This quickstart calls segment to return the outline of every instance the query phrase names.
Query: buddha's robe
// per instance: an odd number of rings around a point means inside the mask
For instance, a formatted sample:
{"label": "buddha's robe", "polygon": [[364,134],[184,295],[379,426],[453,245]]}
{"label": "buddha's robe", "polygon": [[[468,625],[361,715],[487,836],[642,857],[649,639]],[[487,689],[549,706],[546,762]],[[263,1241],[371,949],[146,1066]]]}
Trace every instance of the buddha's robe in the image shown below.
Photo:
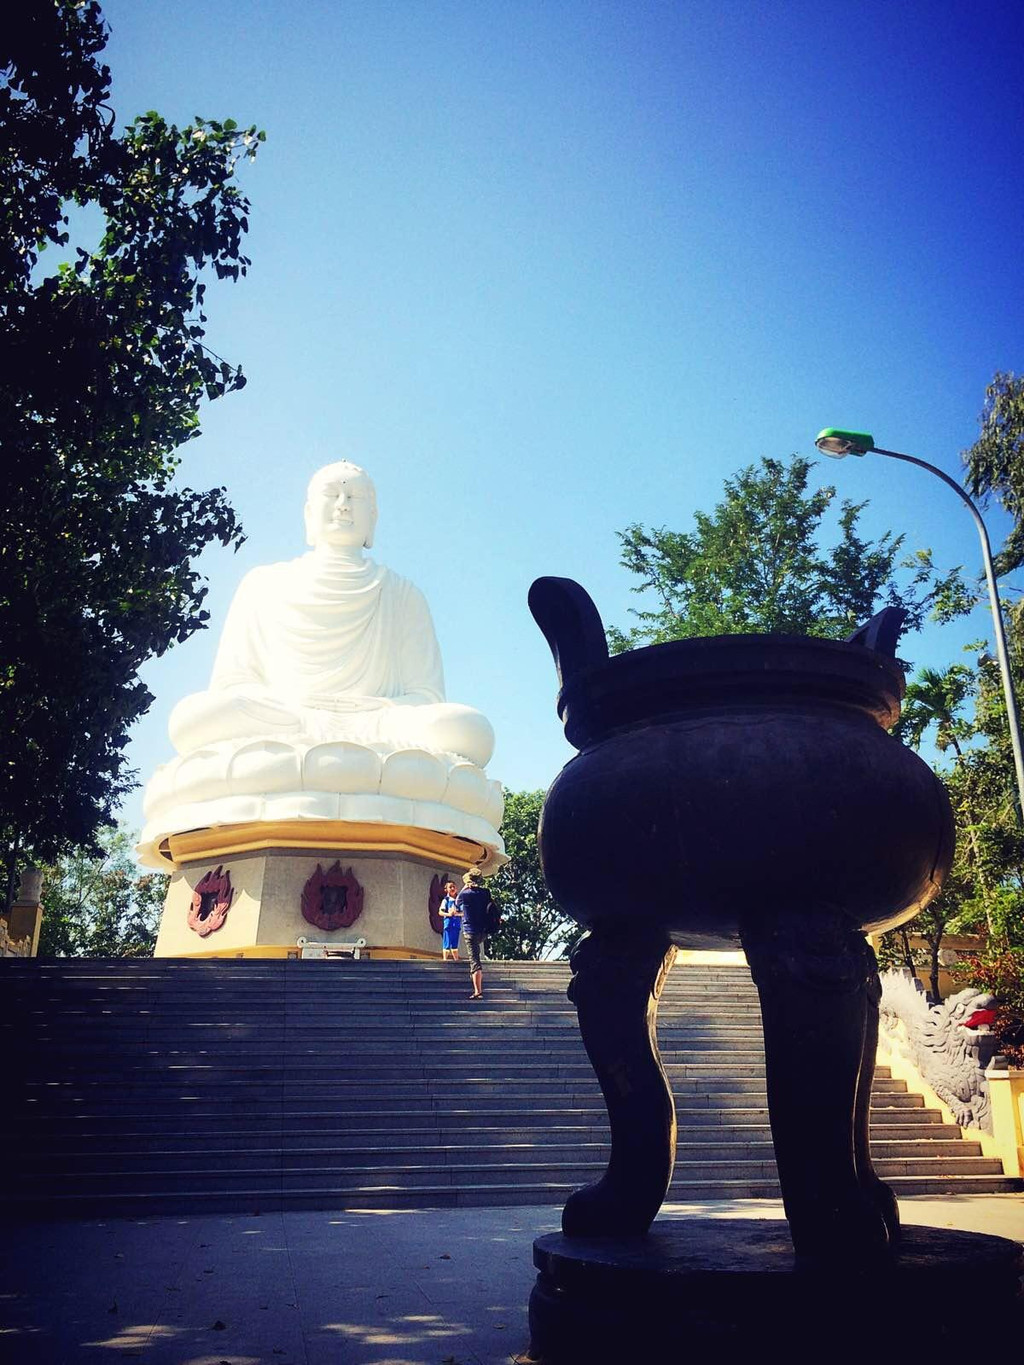
{"label": "buddha's robe", "polygon": [[255,568],[240,583],[226,620],[208,691],[183,699],[171,716],[171,739],[181,754],[220,740],[260,736],[312,741],[345,740],[387,748],[423,747],[465,754],[475,762],[486,762],[494,742],[489,723],[478,711],[446,703],[440,652],[426,599],[411,582],[366,558],[355,564],[312,553],[291,561]]}

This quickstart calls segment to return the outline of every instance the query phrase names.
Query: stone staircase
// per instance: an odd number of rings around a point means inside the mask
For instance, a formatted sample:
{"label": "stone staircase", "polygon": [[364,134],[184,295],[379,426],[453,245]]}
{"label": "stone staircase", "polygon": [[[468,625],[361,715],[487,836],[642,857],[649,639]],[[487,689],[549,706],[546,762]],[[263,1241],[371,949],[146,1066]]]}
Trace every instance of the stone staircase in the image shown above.
{"label": "stone staircase", "polygon": [[[12,1214],[47,1211],[57,1214],[259,1210],[311,1207],[386,1208],[556,1203],[604,1171],[608,1129],[602,1098],[578,1035],[565,964],[493,963],[486,967],[484,1004],[470,1004],[466,966],[431,962],[202,960],[8,961],[0,962],[0,1031],[5,1062],[2,1207]],[[746,968],[676,965],[669,977],[659,1015],[659,1042],[676,1097],[679,1143],[671,1200],[778,1196],[767,1113],[758,1002]],[[876,1079],[872,1117],[875,1164],[900,1195],[1007,1192],[1019,1184],[882,1069]],[[813,1083],[809,1079],[808,1117],[813,1122]]]}

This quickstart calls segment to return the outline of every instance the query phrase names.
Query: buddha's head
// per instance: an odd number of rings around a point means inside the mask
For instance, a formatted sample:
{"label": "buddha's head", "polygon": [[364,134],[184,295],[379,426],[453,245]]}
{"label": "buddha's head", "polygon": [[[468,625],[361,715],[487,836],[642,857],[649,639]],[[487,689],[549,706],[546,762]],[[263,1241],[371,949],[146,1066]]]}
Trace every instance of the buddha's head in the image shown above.
{"label": "buddha's head", "polygon": [[376,492],[372,480],[362,468],[348,461],[339,461],[319,469],[310,480],[304,512],[307,543],[314,548],[320,545],[336,547],[372,547],[377,516]]}

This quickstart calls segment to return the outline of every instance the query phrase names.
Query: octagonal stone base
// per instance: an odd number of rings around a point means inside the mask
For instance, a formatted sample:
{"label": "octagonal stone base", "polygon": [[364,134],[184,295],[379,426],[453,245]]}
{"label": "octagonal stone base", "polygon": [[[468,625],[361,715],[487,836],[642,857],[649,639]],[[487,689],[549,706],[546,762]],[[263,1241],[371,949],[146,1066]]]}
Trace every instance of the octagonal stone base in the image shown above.
{"label": "octagonal stone base", "polygon": [[[429,920],[431,884],[435,876],[461,884],[462,873],[480,861],[486,850],[473,841],[415,828],[320,821],[214,827],[171,837],[161,849],[171,876],[154,955],[160,957],[239,955],[282,956],[296,952],[299,937],[322,943],[367,941],[367,952],[440,955],[441,939]],[[325,873],[337,862],[352,873],[363,890],[362,912],[351,926],[327,932],[304,919],[302,909],[302,890],[319,865]],[[203,936],[188,923],[197,885],[210,873],[230,876],[232,901],[221,926]]]}
{"label": "octagonal stone base", "polygon": [[973,1320],[982,1324],[987,1340],[1019,1343],[1024,1316],[1021,1292],[1022,1248],[1014,1241],[989,1235],[905,1225],[895,1251],[876,1262],[800,1264],[795,1257],[786,1222],[769,1219],[699,1217],[656,1222],[645,1237],[570,1238],[556,1233],[534,1241],[534,1263],[540,1272],[529,1303],[531,1346],[518,1360],[539,1365],[619,1365],[676,1361],[750,1362],[776,1357],[793,1362],[910,1360],[920,1355],[922,1324],[914,1306],[927,1305],[927,1336],[939,1359],[961,1355]]}

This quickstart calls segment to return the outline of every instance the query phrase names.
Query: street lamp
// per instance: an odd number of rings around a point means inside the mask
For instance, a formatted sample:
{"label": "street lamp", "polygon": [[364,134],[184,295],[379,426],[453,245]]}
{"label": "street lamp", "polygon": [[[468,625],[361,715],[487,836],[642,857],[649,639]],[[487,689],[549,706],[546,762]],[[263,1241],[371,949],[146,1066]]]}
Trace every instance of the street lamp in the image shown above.
{"label": "street lamp", "polygon": [[1004,628],[987,530],[978,509],[962,486],[933,464],[916,457],[875,446],[871,434],[831,428],[821,430],[814,443],[822,453],[838,459],[851,455],[862,456],[867,453],[874,453],[912,464],[928,470],[953,489],[969,510],[979,533],[987,583],[998,660],[1002,681],[1017,784],[1019,814],[1024,820],[1024,768],[1018,715],[1006,646]]}

